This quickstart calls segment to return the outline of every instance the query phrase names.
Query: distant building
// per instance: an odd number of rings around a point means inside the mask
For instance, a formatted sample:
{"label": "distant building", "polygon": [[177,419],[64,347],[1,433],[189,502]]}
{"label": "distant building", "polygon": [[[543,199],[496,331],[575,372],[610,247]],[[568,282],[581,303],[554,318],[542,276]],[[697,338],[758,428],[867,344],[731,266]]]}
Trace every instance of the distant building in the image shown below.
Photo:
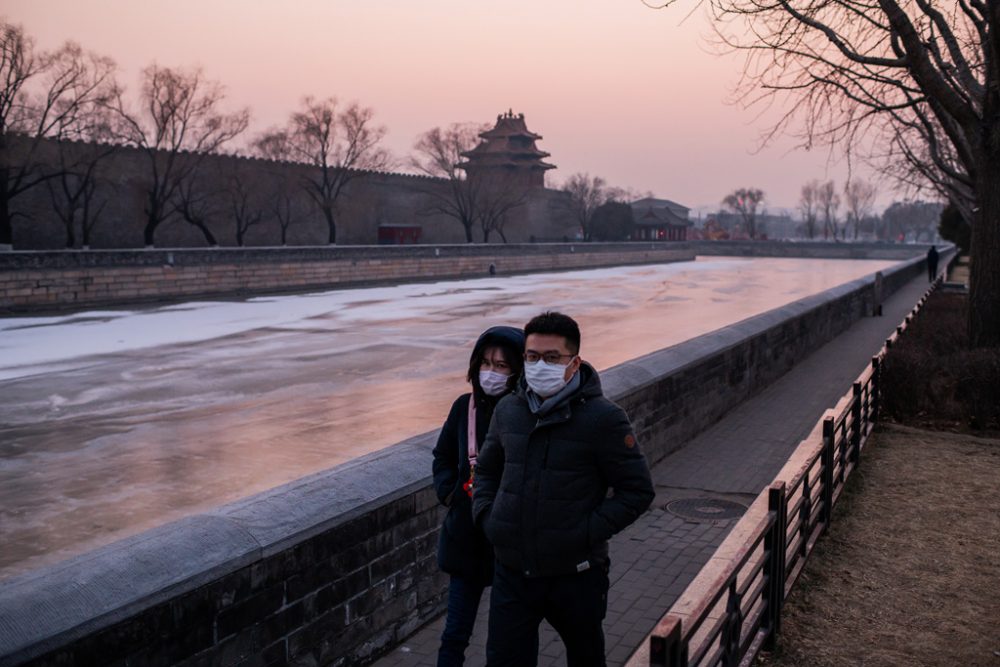
{"label": "distant building", "polygon": [[629,240],[674,241],[685,241],[688,237],[688,230],[693,227],[693,223],[689,218],[690,209],[670,200],[647,197],[631,203],[635,226]]}
{"label": "distant building", "polygon": [[496,126],[479,135],[482,140],[475,148],[462,154],[466,161],[457,165],[467,173],[468,179],[485,178],[530,188],[544,188],[544,173],[556,166],[542,161],[551,154],[537,149],[536,142],[543,137],[527,130],[524,115],[509,112],[497,116]]}

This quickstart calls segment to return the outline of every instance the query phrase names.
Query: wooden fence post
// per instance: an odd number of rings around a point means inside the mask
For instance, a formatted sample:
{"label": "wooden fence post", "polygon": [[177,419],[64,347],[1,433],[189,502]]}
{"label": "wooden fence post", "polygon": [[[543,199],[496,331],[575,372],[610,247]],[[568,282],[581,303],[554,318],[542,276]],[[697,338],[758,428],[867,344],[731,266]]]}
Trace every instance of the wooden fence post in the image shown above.
{"label": "wooden fence post", "polygon": [[766,570],[767,582],[763,592],[766,608],[766,612],[763,624],[767,634],[763,646],[768,650],[773,650],[780,629],[781,613],[783,605],[786,574],[785,569],[786,564],[787,504],[785,482],[776,482],[768,488],[768,511],[774,515],[774,522],[764,539],[764,546],[768,559]]}
{"label": "wooden fence post", "polygon": [[862,433],[862,386],[860,382],[854,382],[852,387],[853,393],[852,413],[853,417],[853,430],[851,436],[851,443],[850,460],[855,464],[859,463]]}
{"label": "wooden fence post", "polygon": [[670,624],[663,633],[654,632],[650,639],[649,665],[659,667],[686,667],[687,659],[686,647],[682,646],[681,636],[682,624],[679,618],[671,615],[665,620]]}
{"label": "wooden fence post", "polygon": [[879,417],[881,362],[880,357],[877,355],[872,357],[871,363],[873,370],[870,393],[870,420],[874,423],[878,421]]}
{"label": "wooden fence post", "polygon": [[822,435],[821,470],[821,489],[822,509],[820,517],[825,526],[829,526],[832,518],[833,490],[834,477],[833,473],[834,463],[835,433],[835,421],[833,417],[827,417],[823,420]]}

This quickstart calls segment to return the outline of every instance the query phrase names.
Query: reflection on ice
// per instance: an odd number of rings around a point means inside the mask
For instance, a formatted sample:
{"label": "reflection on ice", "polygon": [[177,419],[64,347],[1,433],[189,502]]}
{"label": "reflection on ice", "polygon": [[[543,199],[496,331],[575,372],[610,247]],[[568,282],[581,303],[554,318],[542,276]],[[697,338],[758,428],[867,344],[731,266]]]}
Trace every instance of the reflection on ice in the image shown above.
{"label": "reflection on ice", "polygon": [[127,310],[105,310],[62,316],[0,319],[0,536],[0,576],[286,482],[439,426],[453,398],[462,390],[469,345],[486,326],[523,323],[543,309],[560,309],[579,319],[583,331],[582,356],[601,370],[889,266],[889,262],[840,260],[714,259],[692,263],[616,268],[255,298],[243,301],[197,302]]}

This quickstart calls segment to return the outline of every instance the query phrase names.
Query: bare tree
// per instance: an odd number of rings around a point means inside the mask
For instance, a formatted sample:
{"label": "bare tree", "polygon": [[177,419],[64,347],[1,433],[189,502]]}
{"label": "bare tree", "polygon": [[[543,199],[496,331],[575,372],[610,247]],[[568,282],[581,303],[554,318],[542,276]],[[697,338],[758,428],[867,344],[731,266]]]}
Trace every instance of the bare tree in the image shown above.
{"label": "bare tree", "polygon": [[716,30],[722,42],[747,54],[742,85],[745,102],[769,104],[777,94],[791,97],[777,102],[788,110],[767,136],[797,128],[805,146],[824,144],[843,147],[850,155],[856,146],[872,146],[872,155],[884,154],[889,164],[904,160],[909,167],[903,176],[931,185],[959,207],[972,226],[968,327],[971,346],[1000,346],[1000,20],[1000,3],[990,0],[958,0],[949,3],[926,0],[861,2],[857,0],[708,0],[719,25],[743,24],[739,30]]}
{"label": "bare tree", "polygon": [[269,210],[274,216],[278,223],[280,231],[280,245],[286,246],[289,229],[299,221],[303,215],[298,201],[290,189],[282,189],[272,195],[270,200],[271,205]]}
{"label": "bare tree", "polygon": [[629,187],[613,186],[609,186],[606,192],[607,194],[606,201],[630,204],[635,201],[645,198],[654,198],[654,193],[651,191],[642,191]]}
{"label": "bare tree", "polygon": [[817,203],[818,209],[822,217],[824,239],[828,239],[832,236],[836,240],[838,232],[838,226],[837,213],[840,206],[840,198],[836,190],[833,180],[820,184],[817,193]]}
{"label": "bare tree", "polygon": [[802,186],[800,198],[799,207],[807,237],[812,240],[815,236],[818,208],[818,203],[820,184],[818,180],[813,180]]}
{"label": "bare tree", "polygon": [[179,190],[196,172],[206,156],[216,152],[246,129],[249,121],[249,109],[228,113],[220,110],[225,97],[223,87],[218,83],[206,80],[201,69],[185,70],[159,66],[155,64],[143,69],[139,111],[131,112],[127,107],[121,94],[117,96],[114,107],[123,120],[122,139],[140,150],[146,157],[149,170],[145,208],[144,243],[151,248],[155,243],[155,232],[174,210],[172,202],[177,196]]}
{"label": "bare tree", "polygon": [[[77,229],[79,229],[81,248],[90,248],[92,233],[113,192],[106,192],[103,197],[98,196],[98,167],[117,152],[118,147],[112,144],[71,145],[61,142],[57,145],[58,167],[51,178],[45,181],[55,214],[64,226],[66,248],[74,248],[77,244]],[[104,184],[102,189],[115,190],[112,184]]]}
{"label": "bare tree", "polygon": [[419,189],[428,197],[429,204],[425,210],[429,213],[437,213],[456,219],[463,227],[467,242],[473,242],[473,229],[480,215],[482,181],[474,180],[470,181],[458,166],[462,161],[462,154],[473,149],[478,141],[478,137],[488,126],[469,123],[454,123],[444,128],[434,127],[419,136],[414,146],[414,154],[410,157],[409,165],[422,174],[447,181],[446,187],[442,188],[435,182]]}
{"label": "bare tree", "polygon": [[723,198],[722,204],[735,213],[739,214],[748,235],[751,239],[757,239],[757,218],[759,210],[763,203],[765,196],[762,190],[755,188],[740,188]]}
{"label": "bare tree", "polygon": [[219,192],[208,187],[207,183],[210,179],[202,177],[205,167],[203,163],[198,168],[187,173],[184,178],[178,180],[170,203],[171,213],[180,216],[181,220],[199,230],[202,234],[208,247],[217,247],[219,244],[210,226],[210,221],[220,215]]}
{"label": "bare tree", "polygon": [[853,227],[853,238],[858,239],[862,222],[871,213],[877,194],[877,188],[869,182],[855,179],[846,182],[844,188],[844,203],[846,211],[846,224]]}
{"label": "bare tree", "polygon": [[[85,249],[90,247],[92,233],[110,199],[117,190],[113,179],[100,179],[101,167],[118,153],[120,148],[114,141],[117,134],[117,116],[109,112],[106,103],[110,96],[103,96],[94,101],[86,111],[62,125],[56,134],[60,138],[50,143],[56,153],[56,164],[46,184],[54,211],[63,224],[66,234],[66,248],[76,247],[78,227],[80,232],[80,245]],[[113,64],[102,59],[101,64],[113,68]],[[116,88],[112,78],[109,82],[111,89]]]}
{"label": "bare tree", "polygon": [[932,241],[944,206],[939,202],[916,201],[898,201],[893,203],[883,212],[882,221],[887,233],[890,237],[905,240],[909,238],[915,241],[925,240]]}
{"label": "bare tree", "polygon": [[258,138],[250,147],[251,153],[260,158],[271,161],[271,165],[267,169],[269,182],[271,186],[267,199],[269,203],[268,211],[278,223],[280,234],[280,244],[286,247],[289,229],[301,220],[304,213],[297,193],[302,190],[297,183],[289,165],[282,162],[289,158],[290,150],[287,144],[287,133],[269,133]]}
{"label": "bare tree", "polygon": [[283,150],[287,159],[312,165],[316,168],[312,175],[305,177],[305,190],[322,213],[328,226],[328,243],[335,244],[337,235],[337,205],[346,185],[365,171],[385,169],[389,162],[389,153],[379,146],[386,132],[385,127],[374,125],[374,110],[352,103],[339,112],[337,99],[331,97],[323,100],[307,97],[302,100],[301,109],[292,114],[286,128],[270,130],[256,140],[255,144],[267,150]]}
{"label": "bare tree", "polygon": [[258,195],[249,183],[244,168],[239,162],[235,162],[230,169],[227,191],[230,215],[235,225],[235,236],[237,245],[241,247],[245,245],[246,235],[251,228],[258,225],[262,221],[264,212]]}
{"label": "bare tree", "polygon": [[41,170],[36,157],[44,141],[76,138],[89,127],[98,111],[117,91],[114,62],[107,58],[85,52],[76,43],[68,42],[54,53],[35,52],[33,40],[24,33],[23,28],[0,19],[0,127],[0,248],[13,246],[13,216],[11,205],[15,198],[34,187],[61,174],[57,169]]}
{"label": "bare tree", "polygon": [[607,201],[609,193],[606,181],[598,176],[591,176],[586,173],[574,173],[560,189],[568,194],[568,203],[576,221],[579,225],[585,241],[591,240],[592,232],[591,225],[595,210]]}
{"label": "bare tree", "polygon": [[478,192],[477,216],[483,236],[483,243],[488,243],[491,233],[496,232],[504,243],[508,242],[505,232],[505,226],[512,214],[526,203],[528,196],[528,190],[518,179],[495,175],[478,174],[470,178]]}

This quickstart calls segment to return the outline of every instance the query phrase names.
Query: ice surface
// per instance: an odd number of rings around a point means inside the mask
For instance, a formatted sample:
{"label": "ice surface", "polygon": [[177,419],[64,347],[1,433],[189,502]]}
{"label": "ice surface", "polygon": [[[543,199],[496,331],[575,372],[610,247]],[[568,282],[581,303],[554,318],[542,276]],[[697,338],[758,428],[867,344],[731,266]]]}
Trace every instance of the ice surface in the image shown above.
{"label": "ice surface", "polygon": [[713,259],[693,262],[345,290],[232,301],[202,301],[138,309],[93,311],[55,317],[0,318],[0,543],[0,577],[271,487],[440,426],[453,399],[462,391],[471,343],[484,328],[499,324],[521,325],[543,309],[559,309],[579,319],[583,335],[581,355],[600,370],[890,266],[882,260]]}

